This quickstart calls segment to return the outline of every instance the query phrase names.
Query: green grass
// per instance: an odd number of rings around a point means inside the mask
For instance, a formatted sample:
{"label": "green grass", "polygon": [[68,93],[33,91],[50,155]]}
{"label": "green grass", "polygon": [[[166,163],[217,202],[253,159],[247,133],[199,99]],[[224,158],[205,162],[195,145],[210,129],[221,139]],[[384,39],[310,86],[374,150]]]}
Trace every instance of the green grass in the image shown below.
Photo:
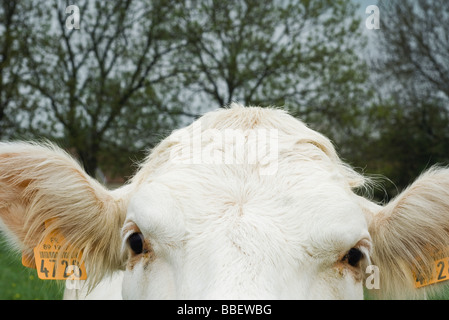
{"label": "green grass", "polygon": [[10,252],[0,235],[0,300],[51,300],[62,299],[63,293],[63,286],[55,281],[49,280],[45,281],[38,278],[36,270],[27,268],[22,265],[20,255]]}

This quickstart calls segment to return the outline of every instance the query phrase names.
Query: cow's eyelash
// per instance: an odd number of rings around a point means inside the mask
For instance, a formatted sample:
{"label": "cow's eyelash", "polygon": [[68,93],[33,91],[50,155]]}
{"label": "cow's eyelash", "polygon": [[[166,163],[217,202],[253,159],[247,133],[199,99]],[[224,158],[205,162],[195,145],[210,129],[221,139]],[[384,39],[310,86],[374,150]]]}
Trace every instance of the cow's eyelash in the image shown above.
{"label": "cow's eyelash", "polygon": [[128,240],[131,235],[135,233],[140,233],[140,230],[134,222],[130,221],[124,224],[121,234],[122,232],[122,237],[123,241],[122,242],[121,251],[124,252],[128,249],[129,240]]}
{"label": "cow's eyelash", "polygon": [[352,248],[343,256],[342,261],[349,264],[350,266],[355,267],[359,267],[362,262],[366,263],[367,265],[371,264],[370,257],[370,246],[363,243]]}
{"label": "cow's eyelash", "polygon": [[339,261],[353,268],[357,268],[367,266],[371,264],[370,256],[372,245],[370,238],[363,238],[356,243],[351,247],[343,254],[340,256]]}

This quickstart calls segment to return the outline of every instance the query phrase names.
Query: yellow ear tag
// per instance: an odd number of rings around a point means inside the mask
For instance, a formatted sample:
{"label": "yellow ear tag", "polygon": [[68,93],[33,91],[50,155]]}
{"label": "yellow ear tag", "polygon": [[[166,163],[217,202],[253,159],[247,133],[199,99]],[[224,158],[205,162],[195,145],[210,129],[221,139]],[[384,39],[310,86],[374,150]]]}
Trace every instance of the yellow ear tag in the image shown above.
{"label": "yellow ear tag", "polygon": [[[35,267],[36,267],[39,278],[45,280],[87,280],[87,275],[85,266],[82,260],[82,252],[78,250],[72,250],[69,244],[62,252],[60,251],[66,241],[63,235],[57,230],[55,230],[47,235],[34,249]],[[46,221],[46,226],[48,225]]]}
{"label": "yellow ear tag", "polygon": [[443,257],[441,253],[433,255],[435,256],[434,265],[434,271],[430,279],[426,279],[423,275],[415,272],[413,274],[415,281],[415,288],[419,288],[433,284],[449,280],[449,257]]}

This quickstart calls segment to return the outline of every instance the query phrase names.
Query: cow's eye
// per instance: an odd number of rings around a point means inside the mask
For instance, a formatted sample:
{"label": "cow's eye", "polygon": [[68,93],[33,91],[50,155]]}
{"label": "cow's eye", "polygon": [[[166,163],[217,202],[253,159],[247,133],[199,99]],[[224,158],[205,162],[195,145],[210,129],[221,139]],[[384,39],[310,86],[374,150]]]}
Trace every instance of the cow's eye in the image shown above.
{"label": "cow's eye", "polygon": [[343,260],[353,267],[357,267],[359,264],[359,263],[363,257],[363,254],[359,249],[355,248],[351,248],[344,257]]}
{"label": "cow's eye", "polygon": [[140,254],[143,252],[144,244],[144,238],[142,234],[143,233],[137,232],[132,234],[131,234],[128,239],[128,242],[129,246],[134,253],[135,255]]}

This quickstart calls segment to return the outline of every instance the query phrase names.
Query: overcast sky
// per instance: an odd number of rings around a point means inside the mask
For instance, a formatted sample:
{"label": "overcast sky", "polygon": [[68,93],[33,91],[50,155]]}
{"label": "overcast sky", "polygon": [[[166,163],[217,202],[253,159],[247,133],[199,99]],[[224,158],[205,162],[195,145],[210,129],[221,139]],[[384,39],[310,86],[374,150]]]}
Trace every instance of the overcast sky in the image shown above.
{"label": "overcast sky", "polygon": [[377,5],[378,0],[352,0],[355,2],[360,4],[360,9],[362,13],[363,15],[367,6],[368,7],[370,5]]}

